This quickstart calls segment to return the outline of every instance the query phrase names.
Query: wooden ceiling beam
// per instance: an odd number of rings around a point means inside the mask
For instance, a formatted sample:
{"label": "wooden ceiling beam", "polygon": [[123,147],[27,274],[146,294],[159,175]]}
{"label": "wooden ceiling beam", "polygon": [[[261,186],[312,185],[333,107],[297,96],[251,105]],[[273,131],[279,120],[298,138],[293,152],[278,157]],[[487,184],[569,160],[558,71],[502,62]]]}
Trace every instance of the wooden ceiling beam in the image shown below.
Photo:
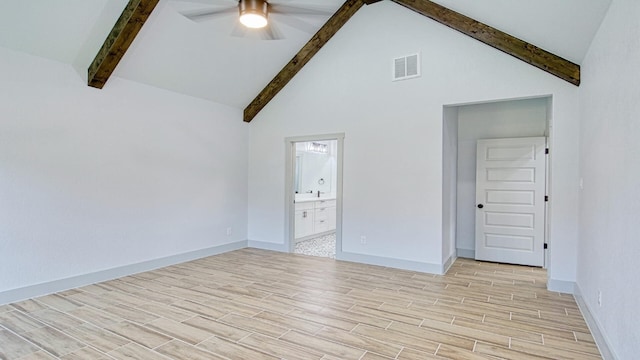
{"label": "wooden ceiling beam", "polygon": [[461,14],[428,0],[391,0],[401,5],[438,22],[515,57],[562,79],[578,87],[580,83],[580,66],[574,63],[492,27]]}
{"label": "wooden ceiling beam", "polygon": [[250,122],[257,115],[316,54],[365,3],[373,3],[381,0],[347,0],[340,8],[320,29],[288,63],[284,67],[244,110],[244,122]]}
{"label": "wooden ceiling beam", "polygon": [[130,0],[100,49],[88,69],[88,85],[100,89],[104,86],[109,78],[148,18],[160,0]]}

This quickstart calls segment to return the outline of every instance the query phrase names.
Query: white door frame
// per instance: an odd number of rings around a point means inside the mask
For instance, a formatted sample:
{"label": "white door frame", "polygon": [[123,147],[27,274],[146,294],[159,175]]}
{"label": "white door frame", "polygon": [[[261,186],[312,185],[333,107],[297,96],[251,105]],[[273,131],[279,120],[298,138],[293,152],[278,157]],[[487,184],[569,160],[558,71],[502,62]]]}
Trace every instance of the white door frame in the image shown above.
{"label": "white door frame", "polygon": [[284,231],[285,239],[285,248],[290,253],[294,252],[295,242],[294,240],[295,232],[294,228],[295,224],[295,206],[294,202],[295,198],[295,181],[294,177],[296,156],[295,143],[301,142],[318,141],[329,141],[333,140],[337,141],[336,204],[336,258],[341,258],[342,252],[342,195],[343,173],[343,159],[344,133],[338,133],[334,134],[313,135],[290,137],[285,138],[285,217],[285,227]]}

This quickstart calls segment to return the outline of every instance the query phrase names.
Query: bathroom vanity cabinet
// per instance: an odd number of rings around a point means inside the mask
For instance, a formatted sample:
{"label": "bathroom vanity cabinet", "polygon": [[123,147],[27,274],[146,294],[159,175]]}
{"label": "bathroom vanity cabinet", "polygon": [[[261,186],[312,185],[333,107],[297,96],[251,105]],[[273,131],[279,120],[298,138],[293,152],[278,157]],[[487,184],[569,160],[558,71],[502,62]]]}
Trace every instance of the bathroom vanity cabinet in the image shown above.
{"label": "bathroom vanity cabinet", "polygon": [[317,235],[328,232],[335,231],[336,225],[336,199],[319,199],[317,200],[310,200],[296,201],[295,206],[295,238],[296,240]]}

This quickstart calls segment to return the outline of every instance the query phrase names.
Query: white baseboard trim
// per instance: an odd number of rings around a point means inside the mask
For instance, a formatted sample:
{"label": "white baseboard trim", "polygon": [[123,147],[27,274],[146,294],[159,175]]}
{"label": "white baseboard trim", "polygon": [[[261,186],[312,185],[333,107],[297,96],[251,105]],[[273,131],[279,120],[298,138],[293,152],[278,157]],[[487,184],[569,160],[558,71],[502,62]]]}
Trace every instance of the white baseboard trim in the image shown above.
{"label": "white baseboard trim", "polygon": [[247,247],[247,240],[236,242],[161,258],[123,266],[95,272],[23,287],[0,292],[0,305],[11,303],[75,288],[97,283],[156,269],[223,253],[236,250],[242,249]]}
{"label": "white baseboard trim", "polygon": [[615,354],[609,344],[610,344],[598,321],[593,315],[583,296],[579,286],[576,283],[574,296],[582,314],[593,336],[597,346],[601,353],[603,360],[618,360],[619,358]]}
{"label": "white baseboard trim", "polygon": [[558,280],[549,278],[547,282],[547,290],[555,292],[570,294],[575,294],[575,282],[562,280]]}
{"label": "white baseboard trim", "polygon": [[458,248],[456,249],[457,253],[457,257],[473,259],[475,259],[475,250],[465,249]]}
{"label": "white baseboard trim", "polygon": [[443,275],[443,265],[439,264],[417,262],[415,261],[397,259],[368,255],[346,252],[336,252],[336,259],[340,260],[360,263],[387,267],[434,274]]}
{"label": "white baseboard trim", "polygon": [[446,274],[453,264],[457,258],[457,255],[455,254],[451,254],[448,259],[447,259],[443,265],[442,270],[442,274]]}
{"label": "white baseboard trim", "polygon": [[[336,260],[348,261],[353,262],[387,267],[436,274],[444,274],[446,269],[452,264],[455,259],[448,259],[452,262],[449,266],[427,263],[423,263],[411,261],[353,253],[345,252],[336,249]],[[248,247],[253,248],[281,252],[290,252],[285,244],[248,240]]]}
{"label": "white baseboard trim", "polygon": [[248,247],[253,248],[265,250],[268,250],[280,252],[289,252],[286,245],[281,243],[275,243],[250,240],[248,242]]}

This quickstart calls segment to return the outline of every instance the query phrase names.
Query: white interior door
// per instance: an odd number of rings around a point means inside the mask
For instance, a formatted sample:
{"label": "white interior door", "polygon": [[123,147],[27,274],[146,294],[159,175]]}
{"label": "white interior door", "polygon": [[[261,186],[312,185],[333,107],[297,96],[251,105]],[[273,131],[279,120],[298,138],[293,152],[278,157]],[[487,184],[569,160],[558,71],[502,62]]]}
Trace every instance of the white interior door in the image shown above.
{"label": "white interior door", "polygon": [[478,140],[477,146],[476,199],[476,259],[480,260],[536,266],[544,266],[544,253],[546,157],[545,153],[546,141],[544,137]]}

